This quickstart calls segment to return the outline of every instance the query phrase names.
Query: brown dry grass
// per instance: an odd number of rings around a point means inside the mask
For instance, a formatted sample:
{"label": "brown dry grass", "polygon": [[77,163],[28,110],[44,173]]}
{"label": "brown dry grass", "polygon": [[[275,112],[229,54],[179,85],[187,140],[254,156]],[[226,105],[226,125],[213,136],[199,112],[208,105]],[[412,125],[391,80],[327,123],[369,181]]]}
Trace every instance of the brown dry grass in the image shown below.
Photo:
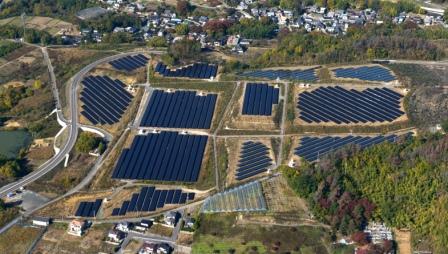
{"label": "brown dry grass", "polygon": [[[35,16],[31,17],[27,17],[25,22],[26,28],[30,28],[46,31],[53,35],[60,34],[63,32],[68,35],[79,35],[79,30],[78,26],[72,24],[61,20],[48,17]],[[11,25],[20,26],[22,25],[21,18],[17,16],[18,17],[14,17],[0,20],[0,25]]]}
{"label": "brown dry grass", "polygon": [[124,249],[123,252],[125,254],[132,254],[137,253],[140,248],[141,244],[142,246],[142,241],[134,239],[132,239]]}
{"label": "brown dry grass", "polygon": [[193,234],[188,232],[180,232],[177,239],[176,243],[180,245],[189,246],[193,243]]}
{"label": "brown dry grass", "polygon": [[33,165],[39,165],[52,157],[54,153],[53,146],[52,145],[45,147],[41,147],[31,148],[28,153],[27,156],[27,157],[30,161],[28,162]]}
{"label": "brown dry grass", "polygon": [[91,228],[81,237],[69,235],[66,231],[66,227],[56,227],[50,226],[48,230],[44,235],[41,241],[36,246],[34,253],[44,254],[69,253],[90,254],[102,252],[111,253],[114,247],[105,243],[104,241],[108,228]]}
{"label": "brown dry grass", "polygon": [[2,234],[0,234],[0,247],[1,253],[8,254],[17,254],[26,253],[30,247],[32,243],[39,235],[40,229],[31,227],[12,226],[9,230]]}
{"label": "brown dry grass", "polygon": [[151,226],[151,228],[147,231],[150,233],[155,234],[166,237],[170,237],[171,236],[173,232],[173,228],[165,226],[161,224],[155,224]]}
{"label": "brown dry grass", "polygon": [[113,192],[109,190],[110,191],[104,191],[92,193],[78,193],[58,201],[38,211],[37,214],[41,216],[51,217],[55,218],[59,218],[63,217],[68,218],[73,217],[79,204],[79,202],[84,201],[93,201],[96,199],[103,199],[109,197]]}
{"label": "brown dry grass", "polygon": [[395,237],[395,241],[397,242],[398,252],[401,254],[410,254],[412,253],[411,242],[411,232],[409,231],[395,229],[393,230]]}
{"label": "brown dry grass", "polygon": [[309,219],[308,208],[305,201],[296,195],[292,189],[288,185],[285,178],[282,176],[278,176],[267,180],[262,182],[263,190],[267,204],[269,210],[273,212],[296,212],[301,214],[304,218]]}

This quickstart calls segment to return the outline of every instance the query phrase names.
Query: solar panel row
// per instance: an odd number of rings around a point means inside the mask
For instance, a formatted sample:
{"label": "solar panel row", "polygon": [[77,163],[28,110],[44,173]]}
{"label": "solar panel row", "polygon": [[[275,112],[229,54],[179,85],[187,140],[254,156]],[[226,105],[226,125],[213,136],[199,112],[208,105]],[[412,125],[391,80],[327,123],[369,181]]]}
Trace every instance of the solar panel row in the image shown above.
{"label": "solar panel row", "polygon": [[325,137],[305,137],[301,138],[299,146],[295,150],[295,154],[301,157],[310,162],[314,161],[323,156],[331,152],[341,148],[350,144],[354,144],[360,146],[361,149],[370,146],[381,143],[386,141],[393,142],[397,139],[397,135],[381,136],[372,137],[358,136],[350,136],[352,135],[344,137],[333,137],[329,136]]}
{"label": "solar panel row", "polygon": [[388,82],[392,81],[396,79],[392,74],[390,70],[386,68],[379,66],[361,66],[363,67],[349,68],[342,68],[334,69],[333,71],[336,77],[341,78],[352,78],[369,81],[377,81]]}
{"label": "solar panel row", "polygon": [[141,54],[137,54],[137,55],[130,56],[126,56],[122,58],[115,60],[114,60],[109,63],[115,68],[119,70],[132,71],[141,67],[145,66],[148,62],[149,59],[145,56]]}
{"label": "solar panel row", "polygon": [[185,77],[197,79],[209,79],[212,77],[216,77],[218,68],[219,66],[205,63],[196,63],[192,65],[180,68],[173,70],[170,69],[164,64],[160,62],[155,66],[155,72],[156,72],[165,77]]}
{"label": "solar panel row", "polygon": [[81,114],[89,120],[93,124],[113,124],[118,122],[132,100],[132,95],[125,89],[125,85],[119,79],[113,80],[106,76],[88,76],[82,81],[83,87],[80,100],[83,102]]}
{"label": "solar panel row", "polygon": [[204,129],[209,129],[211,124],[217,98],[217,94],[209,94],[205,96],[197,95],[195,91],[186,91],[166,92],[162,90],[154,90],[151,96],[146,110],[142,118],[141,125],[151,127],[187,128]]}
{"label": "solar panel row", "polygon": [[244,115],[261,115],[270,116],[272,113],[272,105],[278,103],[279,95],[279,89],[274,87],[267,84],[251,83],[247,83],[246,87],[243,104],[242,113]]}
{"label": "solar panel row", "polygon": [[159,133],[151,133],[143,136],[139,135],[135,137],[131,146],[129,149],[124,149],[116,165],[112,178],[119,179],[139,179],[163,181],[172,181],[193,182],[197,181],[207,141],[207,136],[191,135],[183,135],[176,132],[163,132]]}
{"label": "solar panel row", "polygon": [[311,68],[313,69],[301,70],[258,70],[245,72],[241,74],[241,76],[257,78],[263,78],[273,80],[279,79],[284,80],[293,80],[312,81],[316,81],[317,79],[315,68]]}
{"label": "solar panel row", "polygon": [[272,166],[272,159],[268,156],[269,152],[269,148],[264,145],[263,143],[259,142],[248,141],[244,142],[241,148],[239,160],[235,176],[236,180],[242,180],[256,175],[267,171],[268,167]]}
{"label": "solar panel row", "polygon": [[97,201],[91,202],[80,202],[80,203],[77,210],[75,214],[75,216],[80,217],[96,217],[96,216],[98,213],[98,211],[102,203],[102,200],[100,199],[95,200]]}
{"label": "solar panel row", "polygon": [[400,109],[400,102],[403,96],[387,88],[370,88],[366,89],[361,92],[353,89],[349,90],[338,86],[334,87],[320,87],[310,92],[305,91],[299,94],[298,104],[299,114],[299,118],[309,123],[333,122],[337,124],[361,123],[374,122],[391,122],[405,114]]}
{"label": "solar panel row", "polygon": [[131,199],[123,202],[121,207],[113,209],[112,216],[121,216],[125,215],[130,212],[150,212],[155,211],[159,208],[163,208],[167,204],[184,204],[188,201],[192,201],[195,197],[195,193],[186,193],[179,189],[167,190],[159,190],[152,186],[148,187],[143,187],[139,193],[133,193]]}

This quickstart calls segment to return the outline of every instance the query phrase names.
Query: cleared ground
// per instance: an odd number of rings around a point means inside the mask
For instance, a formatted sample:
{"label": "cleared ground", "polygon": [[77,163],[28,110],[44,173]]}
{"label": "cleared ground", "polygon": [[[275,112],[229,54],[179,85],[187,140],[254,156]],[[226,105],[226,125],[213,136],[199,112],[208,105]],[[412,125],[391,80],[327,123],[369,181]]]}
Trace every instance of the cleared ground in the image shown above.
{"label": "cleared ground", "polygon": [[[26,28],[34,29],[48,32],[52,35],[59,35],[63,34],[70,35],[79,35],[79,28],[75,25],[58,19],[47,17],[34,16],[30,16],[25,19]],[[18,17],[13,17],[0,20],[0,26],[5,25],[22,26],[22,21],[21,17],[17,16]]]}
{"label": "cleared ground", "polygon": [[108,230],[113,228],[111,224],[107,224],[95,225],[91,228],[81,237],[70,235],[67,232],[68,225],[64,223],[57,223],[57,224],[50,226],[37,245],[33,253],[38,254],[46,254],[73,253],[86,254],[102,252],[107,253],[113,253],[116,246],[110,245],[104,242],[107,235]]}
{"label": "cleared ground", "polygon": [[4,233],[0,235],[0,249],[2,253],[7,254],[18,254],[27,253],[33,242],[39,235],[42,229],[38,228],[30,227],[24,227],[16,225],[14,226]]}
{"label": "cleared ground", "polygon": [[271,253],[284,253],[288,252],[303,253],[330,253],[327,249],[329,244],[328,233],[323,228],[305,226],[297,227],[276,226],[268,225],[237,225],[237,214],[212,214],[210,215],[201,215],[201,226],[195,234],[192,249],[193,253]]}

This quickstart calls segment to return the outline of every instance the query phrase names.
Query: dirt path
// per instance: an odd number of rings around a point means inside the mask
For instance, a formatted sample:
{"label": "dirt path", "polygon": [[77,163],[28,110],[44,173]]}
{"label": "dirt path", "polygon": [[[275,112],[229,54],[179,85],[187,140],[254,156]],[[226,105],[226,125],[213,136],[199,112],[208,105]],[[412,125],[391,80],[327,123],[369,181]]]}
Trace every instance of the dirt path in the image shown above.
{"label": "dirt path", "polygon": [[395,235],[395,239],[397,243],[398,247],[398,252],[401,254],[410,254],[412,253],[411,242],[411,232],[409,231],[394,229],[393,231]]}

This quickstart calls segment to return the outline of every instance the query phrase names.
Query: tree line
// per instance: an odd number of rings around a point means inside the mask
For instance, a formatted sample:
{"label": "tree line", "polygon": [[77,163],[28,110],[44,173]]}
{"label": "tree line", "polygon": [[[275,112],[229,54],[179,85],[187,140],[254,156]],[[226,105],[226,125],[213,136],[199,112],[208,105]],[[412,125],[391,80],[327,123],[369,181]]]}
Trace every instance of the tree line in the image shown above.
{"label": "tree line", "polygon": [[290,185],[300,196],[308,200],[313,213],[316,217],[332,226],[333,230],[346,235],[351,235],[363,229],[369,220],[382,221],[391,227],[411,229],[416,243],[420,240],[428,241],[436,253],[448,253],[448,237],[445,233],[448,229],[448,214],[446,210],[448,203],[448,135],[434,134],[414,137],[402,137],[394,143],[386,143],[361,150],[355,146],[342,149],[324,157],[314,164],[303,163],[299,170],[287,168],[284,171]]}
{"label": "tree line", "polygon": [[407,22],[401,25],[395,25],[390,22],[382,25],[371,24],[364,26],[356,26],[349,28],[345,36],[337,37],[318,32],[305,33],[302,31],[292,32],[285,30],[280,31],[278,38],[279,42],[276,48],[269,50],[264,53],[251,63],[254,67],[274,66],[296,64],[318,64],[341,63],[368,61],[375,58],[434,60],[439,60],[446,56],[446,52],[431,40],[440,39],[448,39],[448,31],[442,27],[427,28],[423,29],[411,22]]}

